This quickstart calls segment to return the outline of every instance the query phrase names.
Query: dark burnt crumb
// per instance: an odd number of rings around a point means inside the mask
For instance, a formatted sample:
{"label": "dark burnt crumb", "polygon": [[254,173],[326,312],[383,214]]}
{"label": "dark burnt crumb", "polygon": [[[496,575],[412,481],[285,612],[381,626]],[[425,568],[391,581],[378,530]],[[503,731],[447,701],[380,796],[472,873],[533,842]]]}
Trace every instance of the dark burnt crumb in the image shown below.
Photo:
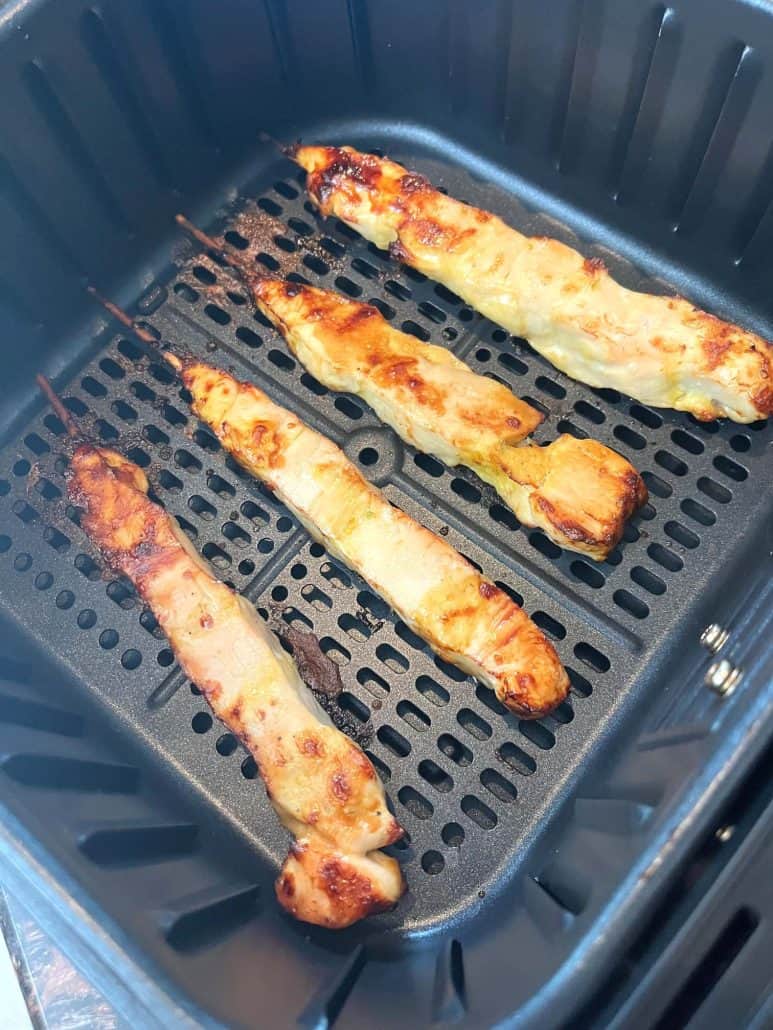
{"label": "dark burnt crumb", "polygon": [[286,625],[280,617],[281,609],[272,607],[269,623],[270,628],[289,645],[301,677],[336,726],[362,748],[368,747],[372,742],[374,731],[370,718],[364,724],[340,706],[338,699],[344,689],[339,667],[321,649],[318,639],[314,633]]}
{"label": "dark burnt crumb", "polygon": [[363,606],[359,606],[355,612],[355,616],[361,621],[374,633],[379,631],[384,626],[384,619],[379,619],[371,613],[368,609]]}
{"label": "dark burnt crumb", "polygon": [[448,535],[449,531],[449,527],[446,525],[439,527],[438,534],[444,537]]}

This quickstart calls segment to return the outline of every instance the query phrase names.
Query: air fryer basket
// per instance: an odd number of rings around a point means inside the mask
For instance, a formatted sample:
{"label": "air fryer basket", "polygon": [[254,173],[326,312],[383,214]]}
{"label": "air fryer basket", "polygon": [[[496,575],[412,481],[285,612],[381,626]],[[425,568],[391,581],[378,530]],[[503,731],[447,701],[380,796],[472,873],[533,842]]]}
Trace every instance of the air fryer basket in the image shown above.
{"label": "air fryer basket", "polygon": [[[161,1001],[233,1025],[377,1025],[453,1021],[481,1027],[510,1017],[537,1026],[559,1024],[587,1000],[769,742],[771,697],[765,668],[772,487],[769,426],[702,423],[575,383],[443,289],[366,244],[343,224],[316,216],[296,169],[259,135],[341,142],[386,151],[459,197],[499,213],[527,234],[555,236],[604,261],[624,285],[655,292],[676,290],[771,337],[773,17],[753,3],[682,0],[673,8],[596,0],[500,2],[222,1],[37,0],[0,9],[0,317],[5,343],[0,470],[0,603],[3,615],[0,756],[6,823],[0,854],[35,855],[46,894],[66,889],[106,936],[94,950],[135,968],[143,1019],[159,1018]],[[337,935],[291,923],[274,904],[272,882],[287,845],[246,753],[213,719],[129,584],[105,572],[64,495],[63,427],[35,394],[30,376],[44,370],[85,426],[147,469],[155,491],[215,569],[270,617],[313,630],[344,676],[343,708],[374,731],[368,750],[410,838],[393,852],[403,862],[410,892],[394,911]],[[644,472],[651,498],[608,561],[598,566],[521,527],[483,483],[405,446],[357,399],[325,390],[300,367],[227,271],[182,240],[170,221],[176,209],[256,250],[261,264],[371,302],[403,329],[445,344],[479,372],[497,377],[547,415],[537,439],[567,432],[608,443]],[[261,486],[241,471],[197,422],[170,370],[90,307],[82,288],[86,279],[125,304],[164,339],[251,379],[343,447],[390,499],[448,539],[514,595],[556,644],[573,680],[570,699],[539,722],[518,722],[482,687],[439,660],[363,583],[332,560]],[[744,670],[734,694],[723,698],[702,684],[708,660],[697,639],[712,620],[731,628],[727,659]]]}

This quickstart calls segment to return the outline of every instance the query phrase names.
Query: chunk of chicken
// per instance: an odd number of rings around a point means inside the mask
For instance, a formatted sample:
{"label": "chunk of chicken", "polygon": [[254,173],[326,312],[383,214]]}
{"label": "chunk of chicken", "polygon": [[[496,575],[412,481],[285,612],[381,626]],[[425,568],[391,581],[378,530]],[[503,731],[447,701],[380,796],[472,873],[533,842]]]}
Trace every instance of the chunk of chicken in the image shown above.
{"label": "chunk of chicken", "polygon": [[81,525],[113,569],[127,576],[154,613],[187,676],[197,684],[216,715],[243,742],[255,758],[274,809],[295,838],[275,887],[279,903],[298,919],[332,928],[342,928],[368,915],[393,907],[405,889],[398,863],[377,850],[401,838],[403,831],[389,810],[381,782],[363,751],[335,727],[303,682],[294,664],[262,621],[251,604],[215,578],[171,517],[147,496],[148,483],[143,471],[112,450],[85,444],[75,450],[70,469],[69,494],[74,504],[84,508]]}
{"label": "chunk of chicken", "polygon": [[746,424],[773,414],[773,362],[770,344],[756,335],[699,310],[685,300],[633,292],[614,282],[599,259],[589,260],[551,237],[526,237],[491,214],[443,195],[422,177],[393,162],[346,147],[298,146],[290,149],[291,156],[306,170],[308,193],[323,213],[337,216],[376,245],[454,291],[477,310],[512,333],[528,339],[537,351],[568,375],[591,386],[613,388],[650,405],[687,411],[703,421],[725,416]]}
{"label": "chunk of chicken", "polygon": [[256,303],[284,335],[292,351],[317,379],[330,388],[357,394],[407,442],[451,465],[465,465],[496,490],[524,525],[541,528],[554,542],[602,561],[620,540],[626,520],[647,500],[647,490],[639,474],[622,456],[594,440],[578,440],[566,434],[542,448],[525,440],[541,421],[543,416],[498,382],[478,374],[443,347],[429,344],[393,328],[374,307],[343,298],[333,292],[262,276],[250,276],[250,284]]}
{"label": "chunk of chicken", "polygon": [[453,547],[395,507],[357,469],[333,442],[305,425],[297,416],[271,401],[261,390],[207,364],[168,355],[192,396],[193,409],[240,464],[268,485],[324,547],[363,577],[438,654],[491,687],[504,705],[529,718],[547,713],[567,696],[569,679],[552,645],[509,595],[476,571]]}

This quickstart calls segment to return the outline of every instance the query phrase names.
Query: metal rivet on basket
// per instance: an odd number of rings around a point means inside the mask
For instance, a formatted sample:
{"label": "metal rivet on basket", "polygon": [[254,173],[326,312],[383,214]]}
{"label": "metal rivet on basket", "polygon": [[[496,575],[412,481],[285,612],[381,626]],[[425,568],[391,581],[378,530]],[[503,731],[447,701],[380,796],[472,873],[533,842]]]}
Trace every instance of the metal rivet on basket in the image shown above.
{"label": "metal rivet on basket", "polygon": [[701,645],[707,649],[713,655],[717,654],[725,645],[729,638],[729,631],[716,623],[712,623],[705,628],[701,634],[700,639]]}
{"label": "metal rivet on basket", "polygon": [[711,665],[708,670],[705,677],[705,684],[722,697],[727,697],[732,693],[742,678],[742,670],[732,665],[726,658]]}

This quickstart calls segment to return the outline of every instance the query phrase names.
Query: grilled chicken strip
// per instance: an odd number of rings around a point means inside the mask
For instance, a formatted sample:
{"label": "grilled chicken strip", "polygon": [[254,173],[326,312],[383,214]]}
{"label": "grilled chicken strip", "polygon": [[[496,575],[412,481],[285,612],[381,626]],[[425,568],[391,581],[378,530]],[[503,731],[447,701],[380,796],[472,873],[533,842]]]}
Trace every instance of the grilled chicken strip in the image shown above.
{"label": "grilled chicken strip", "polygon": [[550,641],[504,591],[483,576],[449,544],[391,505],[378,488],[367,482],[336,444],[304,424],[296,415],[272,402],[260,389],[205,364],[167,354],[192,396],[192,407],[239,463],[270,487],[320,543],[364,578],[438,654],[491,687],[504,705],[525,717],[539,717],[554,708],[568,694],[569,680]]}
{"label": "grilled chicken strip", "polygon": [[600,443],[564,435],[543,448],[525,440],[541,421],[543,416],[500,383],[476,373],[443,347],[425,343],[392,327],[375,308],[327,291],[262,275],[244,257],[223,249],[179,215],[178,222],[204,245],[219,250],[247,282],[258,307],[283,334],[291,350],[311,373],[328,388],[356,393],[408,443],[450,465],[467,465],[495,489],[524,525],[540,527],[554,542],[602,561],[621,538],[625,521],[648,499],[642,478],[626,460]]}
{"label": "grilled chicken strip", "polygon": [[514,334],[528,339],[536,349],[563,372],[591,386],[617,389],[649,405],[687,411],[703,421],[724,416],[746,424],[773,414],[773,361],[770,344],[758,336],[697,309],[685,300],[631,292],[612,280],[599,259],[586,260],[574,250],[551,238],[524,236],[493,215],[441,194],[424,178],[391,161],[348,148],[297,145],[287,153],[306,170],[309,195],[324,214],[333,214],[378,246],[452,290],[481,313]]}
{"label": "grilled chicken strip", "polygon": [[295,838],[275,886],[279,903],[296,918],[330,928],[343,928],[366,916],[393,907],[405,889],[397,862],[377,850],[399,839],[403,831],[389,811],[382,784],[363,751],[335,727],[301,679],[294,664],[248,602],[214,577],[170,516],[147,496],[148,482],[143,471],[112,450],[83,444],[73,453],[68,488],[73,503],[85,509],[81,525],[114,570],[127,576],[156,616],[186,674],[198,685],[215,714],[253,753],[275,811]]}

